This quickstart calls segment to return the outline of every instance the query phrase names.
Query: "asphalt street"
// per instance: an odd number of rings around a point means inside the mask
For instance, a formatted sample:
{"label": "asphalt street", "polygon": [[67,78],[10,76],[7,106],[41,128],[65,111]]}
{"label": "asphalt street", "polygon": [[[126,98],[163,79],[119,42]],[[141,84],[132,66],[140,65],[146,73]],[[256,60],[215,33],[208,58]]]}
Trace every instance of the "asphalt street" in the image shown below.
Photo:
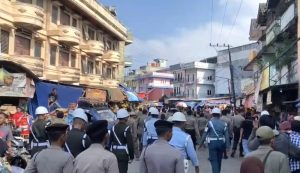
{"label": "asphalt street", "polygon": [[[229,158],[225,160],[224,158],[222,161],[222,166],[221,173],[239,173],[240,166],[242,159],[237,156],[234,158]],[[200,173],[211,173],[211,167],[210,163],[208,159],[208,150],[206,149],[200,149],[202,150],[198,151],[198,156],[200,163]],[[139,173],[139,162],[141,161],[135,161],[129,165],[129,168],[128,173]],[[189,173],[193,173],[195,172],[194,168],[190,165]]]}

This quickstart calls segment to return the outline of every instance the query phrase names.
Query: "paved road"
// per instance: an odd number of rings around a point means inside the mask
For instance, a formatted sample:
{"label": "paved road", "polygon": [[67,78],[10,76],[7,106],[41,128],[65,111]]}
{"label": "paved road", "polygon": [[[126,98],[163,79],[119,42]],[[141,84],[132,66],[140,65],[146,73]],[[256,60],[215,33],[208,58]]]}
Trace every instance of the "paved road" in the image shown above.
{"label": "paved road", "polygon": [[[235,158],[230,158],[226,160],[223,159],[222,164],[222,168],[221,173],[239,173],[240,165],[242,159],[237,157]],[[203,173],[211,173],[211,167],[210,162],[206,159],[208,159],[208,151],[205,149],[201,149],[198,153],[198,158],[200,158],[200,172]],[[128,173],[139,173],[139,169],[138,171],[139,165],[139,161],[134,161],[133,163],[129,165],[129,169]],[[192,167],[189,169],[189,173],[193,173],[195,172],[193,168]]]}

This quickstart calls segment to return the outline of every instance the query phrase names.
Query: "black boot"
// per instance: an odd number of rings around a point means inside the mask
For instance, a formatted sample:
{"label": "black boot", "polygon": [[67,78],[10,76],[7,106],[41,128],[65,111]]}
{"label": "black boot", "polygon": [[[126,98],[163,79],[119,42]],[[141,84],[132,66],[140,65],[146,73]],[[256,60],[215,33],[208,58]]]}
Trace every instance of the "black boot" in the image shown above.
{"label": "black boot", "polygon": [[235,155],[235,151],[232,151],[231,156],[233,159]]}

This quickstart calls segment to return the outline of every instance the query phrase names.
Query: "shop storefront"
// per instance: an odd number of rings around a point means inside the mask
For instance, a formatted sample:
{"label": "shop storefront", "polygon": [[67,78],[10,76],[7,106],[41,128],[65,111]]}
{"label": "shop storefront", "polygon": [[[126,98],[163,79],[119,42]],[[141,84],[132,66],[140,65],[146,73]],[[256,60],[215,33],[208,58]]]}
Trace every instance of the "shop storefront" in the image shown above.
{"label": "shop storefront", "polygon": [[30,99],[33,98],[35,91],[35,83],[38,79],[31,71],[24,67],[20,65],[13,62],[2,60],[0,60],[0,109],[10,115],[16,113],[16,108],[18,107],[22,107],[25,111],[27,110],[27,106]]}

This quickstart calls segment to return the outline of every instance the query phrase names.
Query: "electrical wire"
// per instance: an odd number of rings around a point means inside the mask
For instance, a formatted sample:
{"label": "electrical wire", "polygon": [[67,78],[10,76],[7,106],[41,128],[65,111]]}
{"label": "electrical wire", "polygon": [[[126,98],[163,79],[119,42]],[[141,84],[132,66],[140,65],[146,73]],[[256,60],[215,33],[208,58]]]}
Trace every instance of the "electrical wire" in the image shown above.
{"label": "electrical wire", "polygon": [[228,4],[228,0],[226,0],[226,2],[225,7],[222,19],[222,23],[221,28],[219,35],[218,39],[219,38],[220,38],[220,42],[221,40],[222,35],[221,35],[223,30],[224,22],[227,9]]}
{"label": "electrical wire", "polygon": [[229,40],[229,39],[234,28],[236,24],[237,20],[241,7],[243,3],[243,0],[240,0],[240,2],[238,10],[236,14],[234,22],[229,32],[229,34],[226,40],[227,44]]}

